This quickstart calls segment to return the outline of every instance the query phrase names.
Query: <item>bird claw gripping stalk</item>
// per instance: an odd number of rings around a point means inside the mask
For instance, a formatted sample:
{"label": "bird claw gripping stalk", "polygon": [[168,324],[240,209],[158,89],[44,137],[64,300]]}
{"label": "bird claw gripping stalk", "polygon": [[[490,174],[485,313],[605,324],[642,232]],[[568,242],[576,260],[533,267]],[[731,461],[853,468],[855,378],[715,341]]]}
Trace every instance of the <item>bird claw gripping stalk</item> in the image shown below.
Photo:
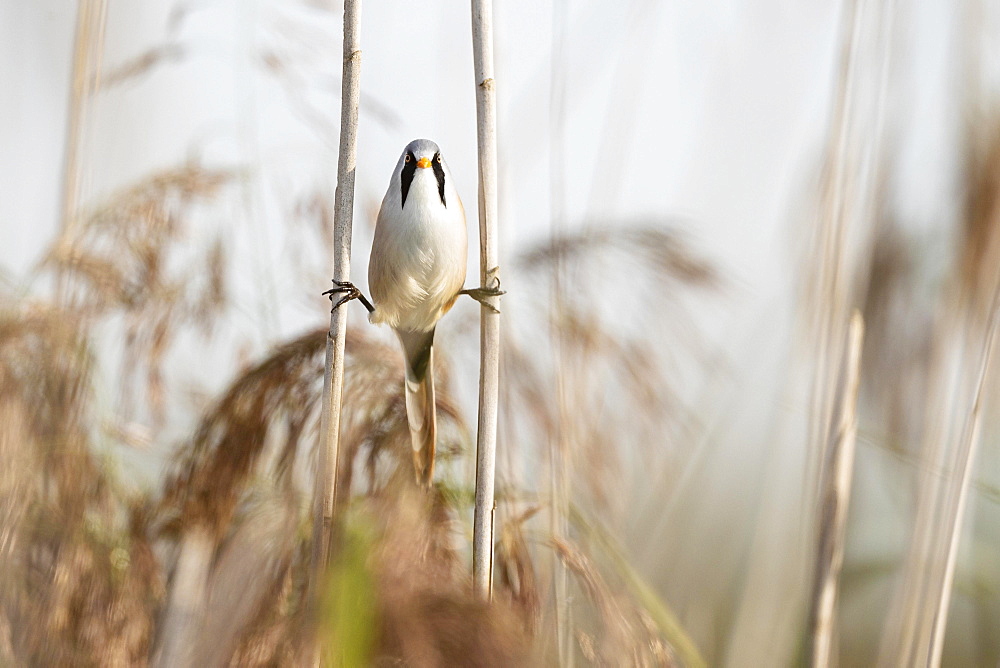
{"label": "bird claw gripping stalk", "polygon": [[487,300],[493,297],[498,297],[507,293],[500,289],[501,285],[498,277],[494,277],[494,285],[487,288],[474,288],[461,290],[458,294],[464,294],[471,297],[495,313],[500,313],[499,309]]}
{"label": "bird claw gripping stalk", "polygon": [[348,281],[341,281],[333,280],[335,287],[322,293],[324,295],[328,296],[332,303],[335,294],[344,294],[331,308],[331,313],[345,303],[354,299],[359,299],[369,312],[374,312],[374,308],[368,299],[362,293],[358,288]]}

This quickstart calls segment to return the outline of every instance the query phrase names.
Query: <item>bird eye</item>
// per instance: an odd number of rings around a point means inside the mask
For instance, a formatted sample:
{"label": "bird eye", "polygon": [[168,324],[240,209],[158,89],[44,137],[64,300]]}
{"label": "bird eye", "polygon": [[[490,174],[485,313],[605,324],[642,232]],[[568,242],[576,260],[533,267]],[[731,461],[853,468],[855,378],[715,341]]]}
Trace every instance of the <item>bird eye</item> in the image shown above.
{"label": "bird eye", "polygon": [[437,154],[435,157],[436,162],[441,163],[441,158],[440,154]]}
{"label": "bird eye", "polygon": [[404,161],[408,164],[411,160],[411,158],[410,154],[406,154],[405,157]]}

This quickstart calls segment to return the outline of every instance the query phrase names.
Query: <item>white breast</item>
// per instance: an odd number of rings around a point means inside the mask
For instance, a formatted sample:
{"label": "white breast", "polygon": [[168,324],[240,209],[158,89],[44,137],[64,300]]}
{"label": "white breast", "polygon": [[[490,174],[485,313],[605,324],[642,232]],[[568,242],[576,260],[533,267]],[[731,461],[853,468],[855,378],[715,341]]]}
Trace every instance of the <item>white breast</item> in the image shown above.
{"label": "white breast", "polygon": [[369,283],[376,311],[369,318],[374,323],[385,323],[397,329],[426,331],[432,328],[451,304],[464,283],[466,274],[467,238],[464,209],[450,176],[446,173],[445,188],[446,206],[442,205],[437,183],[432,169],[417,169],[403,207],[397,171],[383,200],[377,220],[369,267]]}

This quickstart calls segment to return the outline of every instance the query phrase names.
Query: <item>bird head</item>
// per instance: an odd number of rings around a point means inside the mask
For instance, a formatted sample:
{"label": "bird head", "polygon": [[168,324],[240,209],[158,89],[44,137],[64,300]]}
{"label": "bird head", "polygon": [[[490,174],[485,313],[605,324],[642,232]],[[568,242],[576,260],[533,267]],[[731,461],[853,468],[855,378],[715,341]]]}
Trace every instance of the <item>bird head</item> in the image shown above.
{"label": "bird head", "polygon": [[448,206],[445,183],[451,178],[437,143],[426,139],[417,139],[412,141],[405,147],[397,165],[394,178],[398,175],[398,182],[401,193],[401,207],[405,208],[407,199],[415,182],[424,182],[428,186],[436,185],[438,198],[444,207]]}

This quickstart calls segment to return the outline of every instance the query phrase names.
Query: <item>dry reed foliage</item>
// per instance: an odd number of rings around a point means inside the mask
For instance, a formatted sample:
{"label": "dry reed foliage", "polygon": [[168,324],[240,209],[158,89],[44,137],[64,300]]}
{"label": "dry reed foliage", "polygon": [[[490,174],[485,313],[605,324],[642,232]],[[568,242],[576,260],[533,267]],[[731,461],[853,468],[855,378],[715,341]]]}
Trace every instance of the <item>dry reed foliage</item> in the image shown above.
{"label": "dry reed foliage", "polygon": [[[238,374],[205,412],[160,492],[130,497],[94,459],[94,436],[117,443],[123,432],[98,429],[110,420],[96,413],[90,370],[107,351],[92,352],[94,327],[121,321],[128,341],[123,369],[144,369],[146,397],[161,418],[167,392],[162,375],[163,357],[182,331],[209,327],[226,306],[224,253],[218,243],[205,250],[184,246],[188,217],[201,201],[215,197],[234,175],[188,166],[155,176],[116,196],[61,237],[47,260],[62,276],[61,306],[10,301],[0,315],[0,559],[0,660],[7,663],[144,665],[167,643],[181,552],[203,541],[193,626],[184,627],[186,656],[202,665],[299,665],[316,629],[329,636],[333,653],[346,651],[339,625],[351,615],[312,612],[304,607],[310,535],[308,516],[326,329],[311,331],[279,345],[261,361]],[[472,598],[464,523],[473,495],[461,484],[444,483],[430,496],[414,489],[398,349],[354,331],[347,340],[340,491],[347,529],[361,527],[366,538],[358,554],[371,583],[365,594],[375,619],[368,657],[381,665],[528,665],[545,653],[544,580],[536,563],[550,537],[530,525],[542,504],[510,475],[499,512],[514,519],[500,525],[495,603],[488,608]],[[664,428],[632,419],[639,413],[659,414],[674,405],[673,390],[650,366],[662,356],[635,330],[618,331],[598,300],[576,299],[559,320],[577,358],[595,370],[578,389],[583,454],[596,460],[581,481],[582,506],[599,509],[613,494],[616,458],[630,444]],[[659,313],[665,281],[680,285],[711,285],[715,276],[670,234],[650,227],[613,234],[562,238],[528,255],[521,266],[544,285],[555,260],[581,266],[601,258],[640,269],[633,287]],[[626,611],[627,623],[608,616],[602,585],[618,578],[613,565],[602,567],[579,548],[562,555],[580,577],[594,614],[584,613],[583,650],[607,657],[615,647],[654,663],[663,644],[633,601],[615,603]],[[559,408],[550,389],[554,374],[529,347],[510,345],[507,360],[508,420],[521,453],[542,452]],[[436,357],[442,459],[470,450],[471,435],[448,391],[450,369],[445,354]],[[592,412],[610,392],[620,392],[629,410],[609,422],[608,406]],[[125,373],[120,391],[131,394],[132,375]],[[602,285],[583,286],[596,295]]]}
{"label": "dry reed foliage", "polygon": [[[549,587],[558,576],[548,568],[539,577],[537,564],[546,563],[543,547],[572,545],[580,526],[612,526],[615,533],[627,533],[645,519],[639,502],[663,503],[661,497],[623,493],[626,471],[646,470],[645,484],[669,485],[675,448],[688,443],[692,417],[679,393],[686,374],[706,361],[686,298],[696,290],[712,290],[720,282],[711,265],[697,256],[665,220],[595,225],[557,237],[524,254],[516,264],[519,276],[530,288],[525,300],[535,308],[522,330],[509,325],[504,342],[501,448],[501,479],[504,517],[513,516],[512,527],[504,522],[497,556],[498,588],[534,622],[542,645],[554,641],[552,602],[560,594]],[[650,638],[646,624],[616,621],[592,587],[625,576],[619,561],[598,561],[575,540],[576,548],[558,553],[585,596],[571,594],[573,618],[590,622],[586,630],[573,633],[583,657],[603,662],[620,650],[649,665],[666,662],[665,654],[643,652]],[[562,501],[546,493],[545,473],[537,472],[547,464],[550,469],[566,466],[574,521],[562,527],[526,521],[536,502],[557,515]],[[664,648],[667,640],[694,648],[677,625],[656,631]],[[626,607],[633,621],[651,618],[640,609],[648,603],[667,608],[653,596],[636,607]],[[549,459],[547,445],[562,440],[566,445],[562,465]],[[511,322],[520,314],[510,307]],[[531,536],[536,548],[530,549],[526,536]]]}
{"label": "dry reed foliage", "polygon": [[[127,333],[124,369],[146,367],[146,392],[155,414],[163,414],[162,358],[179,327],[196,323],[207,326],[225,301],[223,286],[224,263],[220,244],[211,246],[191,273],[178,272],[178,263],[192,260],[181,253],[185,220],[195,204],[216,194],[232,175],[190,165],[158,174],[115,196],[106,205],[69,225],[45,261],[57,273],[60,307],[25,300],[5,305],[0,326],[0,391],[3,395],[2,455],[9,467],[1,501],[6,519],[2,555],[5,576],[0,645],[14,663],[136,665],[145,663],[164,589],[161,566],[150,545],[151,500],[131,497],[116,485],[111,471],[96,462],[95,439],[105,444],[116,437],[102,430],[112,419],[95,414],[92,372],[98,352],[106,354],[91,338],[95,326],[121,316]],[[131,396],[130,375],[123,376],[122,397]]]}
{"label": "dry reed foliage", "polygon": [[967,148],[966,167],[966,190],[964,204],[961,254],[959,260],[959,272],[962,291],[967,294],[976,316],[981,319],[986,317],[993,303],[994,295],[1000,281],[1000,115],[995,115],[988,124],[970,129]]}
{"label": "dry reed foliage", "polygon": [[[309,496],[307,468],[316,437],[326,329],[311,331],[283,345],[237,378],[208,412],[168,483],[160,513],[166,537],[182,541],[188,533],[206,529],[211,537],[204,629],[194,636],[194,660],[211,663],[231,661],[240,665],[294,665],[300,661],[309,616],[303,608],[308,537],[302,501]],[[454,605],[460,610],[472,601],[454,546],[454,521],[441,496],[434,508],[413,514],[423,503],[412,485],[412,464],[402,391],[402,360],[395,348],[352,332],[346,346],[344,429],[340,488],[346,494],[353,488],[374,506],[379,539],[372,547],[373,555],[397,554],[379,560],[378,595],[387,597],[379,617],[386,630],[376,648],[381,653],[397,653],[415,665],[428,665],[412,647],[413,633],[400,645],[397,630],[409,628],[414,607],[442,605],[442,622]],[[436,628],[431,622],[426,642],[447,653],[454,642],[482,642],[493,637],[488,630],[469,635],[474,626]],[[470,437],[448,397],[446,365],[440,364],[438,406],[445,435],[466,439]],[[408,589],[388,583],[404,578],[393,570],[411,564]],[[274,507],[269,508],[257,499],[263,495]],[[392,527],[408,532],[404,541]],[[455,442],[444,453],[456,451]],[[427,571],[423,580],[413,576]]]}
{"label": "dry reed foliage", "polygon": [[288,480],[301,444],[319,398],[315,388],[325,334],[314,330],[278,347],[270,356],[235,379],[221,398],[205,415],[190,445],[181,457],[178,469],[165,484],[164,506],[166,515],[176,518],[182,531],[194,526],[204,527],[216,538],[223,536],[230,526],[237,505],[254,476],[261,474],[255,466],[270,446],[274,449],[272,471],[276,480]]}
{"label": "dry reed foliage", "polygon": [[863,293],[864,315],[867,330],[862,363],[864,387],[867,399],[863,407],[872,419],[869,429],[878,430],[879,439],[889,448],[900,453],[911,453],[920,436],[923,397],[927,394],[927,370],[930,363],[932,347],[932,313],[919,284],[919,280],[915,246],[905,238],[895,221],[889,220],[882,222],[881,233],[873,240],[872,259]]}
{"label": "dry reed foliage", "polygon": [[[565,401],[573,422],[574,458],[587,463],[578,482],[586,486],[573,496],[585,500],[584,507],[601,515],[622,509],[614,489],[621,476],[621,456],[630,452],[655,464],[655,452],[669,452],[671,443],[684,433],[689,417],[678,394],[685,363],[703,363],[704,349],[683,298],[695,290],[717,289],[720,280],[711,265],[697,255],[667,221],[654,219],[586,226],[581,232],[561,234],[522,254],[516,266],[532,289],[528,297],[541,297],[526,334],[509,328],[504,343],[503,377],[504,407],[508,431],[527,443],[545,444],[558,432],[560,401]],[[566,280],[558,282],[560,311],[549,316],[549,289],[561,270]],[[557,386],[558,374],[570,374],[568,396],[560,398]],[[545,355],[559,345],[564,367],[556,369]],[[662,449],[647,447],[651,443],[662,445]]]}
{"label": "dry reed foliage", "polygon": [[490,605],[474,599],[466,560],[459,555],[454,508],[447,506],[447,498],[439,494],[426,495],[406,484],[404,493],[395,492],[369,498],[363,505],[365,515],[373,525],[377,537],[369,557],[377,601],[378,643],[374,658],[375,665],[445,666],[454,665],[487,666],[530,665],[531,641],[516,610],[501,599]]}
{"label": "dry reed foliage", "polygon": [[142,664],[153,624],[153,611],[163,592],[158,565],[147,542],[141,505],[121,495],[108,474],[94,459],[92,436],[95,430],[90,381],[91,358],[77,318],[43,305],[7,305],[0,315],[0,471],[0,508],[4,514],[0,541],[0,659],[12,665]]}
{"label": "dry reed foliage", "polygon": [[861,294],[867,331],[863,364],[865,388],[869,399],[865,407],[871,415],[869,429],[876,429],[879,443],[908,457],[915,457],[925,419],[925,403],[935,343],[935,313],[946,302],[967,302],[975,320],[985,318],[1000,277],[1000,191],[1000,121],[996,120],[969,129],[964,167],[965,181],[960,212],[960,244],[950,266],[933,259],[929,263],[922,258],[940,254],[939,248],[928,248],[904,232],[885,201],[888,192],[881,192],[879,234],[873,239],[872,260]]}
{"label": "dry reed foliage", "polygon": [[977,319],[986,317],[1000,274],[1000,122],[994,120],[982,126],[970,128],[964,165],[965,183],[960,218],[960,245],[954,262],[955,286],[948,287],[948,273],[926,276],[929,263],[921,262],[921,256],[931,254],[935,250],[921,247],[915,239],[908,238],[883,202],[880,212],[879,233],[873,240],[871,267],[863,279],[860,300],[863,304],[867,331],[863,364],[866,385],[877,405],[878,420],[871,420],[879,430],[879,437],[886,447],[911,456],[920,439],[934,343],[934,312],[940,301],[967,301]]}
{"label": "dry reed foliage", "polygon": [[162,64],[179,61],[187,54],[183,46],[175,42],[167,42],[149,49],[108,71],[101,73],[99,82],[95,76],[95,83],[99,83],[108,89],[147,75],[154,68]]}
{"label": "dry reed foliage", "polygon": [[[986,318],[1000,274],[1000,123],[996,119],[970,129],[966,143],[964,192],[959,213],[960,243],[953,266],[940,267],[935,258],[928,262],[922,258],[940,253],[939,249],[922,246],[919,240],[908,236],[890,209],[887,189],[879,190],[877,234],[872,240],[871,263],[862,277],[858,300],[863,306],[867,333],[862,368],[864,372],[865,409],[871,416],[869,429],[876,429],[879,443],[905,456],[915,456],[926,416],[925,406],[935,341],[935,314],[944,303],[967,301],[975,319]],[[954,283],[949,285],[947,272],[929,276],[929,271],[954,272]]]}
{"label": "dry reed foliage", "polygon": [[[195,524],[204,526],[217,536],[225,533],[241,496],[255,477],[264,477],[292,487],[296,464],[309,455],[315,435],[326,330],[313,330],[276,348],[271,355],[235,379],[217,403],[205,415],[191,443],[181,457],[178,469],[166,485],[164,508],[184,526]],[[367,484],[359,488],[373,494],[401,485],[401,480],[413,477],[402,392],[402,360],[396,348],[353,332],[348,338],[345,363],[346,384],[343,423],[341,489],[346,494],[355,486],[356,466],[363,466]],[[440,376],[443,389],[438,404],[445,434],[468,434],[447,391],[447,368],[442,362]],[[459,443],[453,442],[442,451],[453,454]]]}
{"label": "dry reed foliage", "polygon": [[[657,278],[695,285],[712,285],[719,279],[711,264],[697,256],[673,227],[673,221],[656,219],[639,219],[622,223],[611,221],[584,226],[582,231],[567,232],[550,238],[535,248],[525,251],[518,259],[518,265],[528,270],[537,269],[551,271],[558,263],[563,262],[590,270],[595,256],[607,256],[614,253],[623,253],[641,268],[652,270]],[[598,273],[593,279],[618,282],[624,277]]]}
{"label": "dry reed foliage", "polygon": [[599,665],[662,666],[679,666],[670,646],[662,637],[650,615],[625,592],[622,587],[612,587],[591,559],[576,545],[569,541],[555,538],[552,545],[559,557],[575,577],[585,595],[594,605],[598,614],[598,630],[589,632],[578,628],[576,635],[584,657],[592,663]]}
{"label": "dry reed foliage", "polygon": [[205,602],[204,626],[195,639],[193,655],[201,665],[231,665],[246,666],[301,665],[304,630],[310,627],[302,604],[305,584],[300,569],[308,560],[308,545],[298,496],[291,489],[280,487],[266,480],[256,483],[233,517],[231,533],[218,545]]}
{"label": "dry reed foliage", "polygon": [[121,314],[124,318],[123,374],[121,393],[124,414],[132,412],[133,381],[145,371],[144,389],[156,421],[161,423],[166,411],[163,371],[164,357],[181,328],[197,324],[206,333],[225,303],[225,254],[220,239],[195,253],[185,242],[189,233],[187,221],[198,204],[218,194],[236,176],[231,172],[209,170],[197,164],[192,164],[159,173],[111,197],[104,205],[67,228],[49,254],[46,263],[60,274],[61,299],[77,314],[93,317]]}
{"label": "dry reed foliage", "polygon": [[500,536],[496,546],[494,573],[496,595],[510,602],[522,620],[527,631],[534,632],[540,622],[541,616],[541,595],[536,570],[525,534],[524,524],[542,509],[536,505],[502,522]]}
{"label": "dry reed foliage", "polygon": [[[405,480],[413,478],[411,444],[406,418],[401,371],[403,362],[397,345],[389,345],[349,331],[346,344],[344,406],[342,417],[341,460],[337,490],[342,497],[349,497],[352,490],[379,493],[389,489],[408,486]],[[467,451],[471,435],[448,389],[450,370],[446,354],[435,356],[435,382],[444,390],[436,397],[439,428],[437,457],[439,462],[446,462],[462,451]],[[362,472],[364,476],[363,484],[358,484]]]}

